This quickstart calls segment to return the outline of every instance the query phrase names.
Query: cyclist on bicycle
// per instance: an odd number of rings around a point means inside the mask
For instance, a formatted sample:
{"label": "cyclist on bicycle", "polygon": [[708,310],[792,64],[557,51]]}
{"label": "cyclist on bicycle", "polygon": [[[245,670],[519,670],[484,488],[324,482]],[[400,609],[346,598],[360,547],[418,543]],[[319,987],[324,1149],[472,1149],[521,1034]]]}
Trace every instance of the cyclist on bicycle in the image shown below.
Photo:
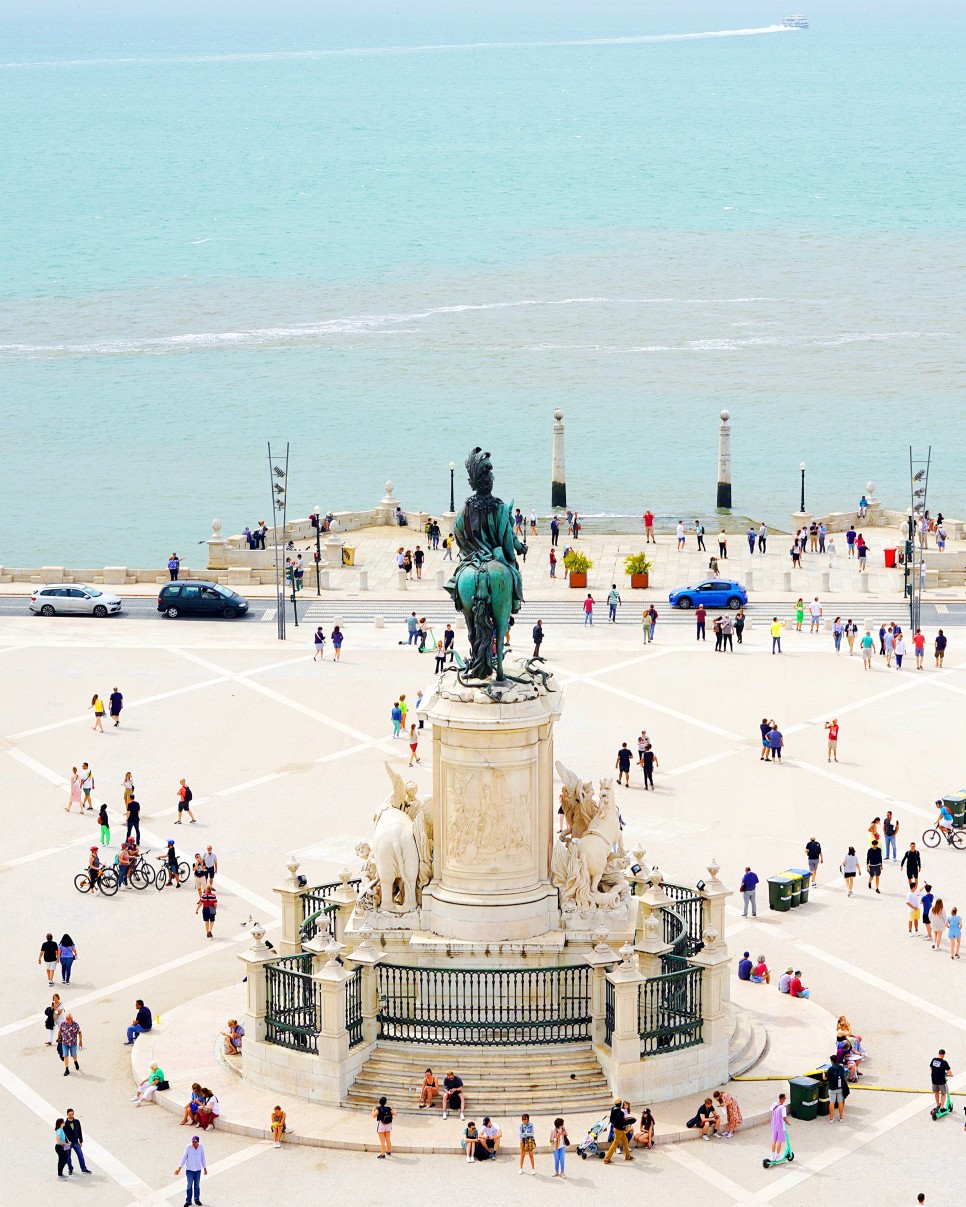
{"label": "cyclist on bicycle", "polygon": [[952,831],[953,823],[953,818],[951,813],[944,801],[940,799],[935,802],[939,810],[936,826],[948,839]]}
{"label": "cyclist on bicycle", "polygon": [[93,845],[90,849],[90,854],[88,864],[88,873],[90,889],[89,891],[93,893],[95,889],[102,870],[99,854],[99,847]]}
{"label": "cyclist on bicycle", "polygon": [[119,887],[126,888],[132,887],[128,883],[128,876],[131,869],[132,863],[130,851],[127,845],[122,842],[117,862]]}
{"label": "cyclist on bicycle", "polygon": [[167,842],[166,852],[161,855],[157,856],[157,860],[163,860],[167,869],[168,875],[168,886],[173,886],[180,889],[180,883],[178,863],[178,857],[174,840],[170,839]]}

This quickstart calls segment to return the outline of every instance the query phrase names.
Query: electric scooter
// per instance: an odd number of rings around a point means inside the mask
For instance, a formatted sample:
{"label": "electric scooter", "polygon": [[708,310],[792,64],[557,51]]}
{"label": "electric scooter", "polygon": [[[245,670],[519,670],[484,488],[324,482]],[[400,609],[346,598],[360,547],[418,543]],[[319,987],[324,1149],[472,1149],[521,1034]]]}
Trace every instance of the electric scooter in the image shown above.
{"label": "electric scooter", "polygon": [[945,1099],[942,1105],[934,1107],[930,1112],[931,1118],[935,1121],[949,1114],[953,1108],[947,1083]]}
{"label": "electric scooter", "polygon": [[791,1147],[790,1136],[786,1129],[786,1137],[784,1150],[780,1155],[769,1158],[763,1159],[762,1164],[764,1169],[775,1167],[787,1162],[794,1162],[794,1154]]}

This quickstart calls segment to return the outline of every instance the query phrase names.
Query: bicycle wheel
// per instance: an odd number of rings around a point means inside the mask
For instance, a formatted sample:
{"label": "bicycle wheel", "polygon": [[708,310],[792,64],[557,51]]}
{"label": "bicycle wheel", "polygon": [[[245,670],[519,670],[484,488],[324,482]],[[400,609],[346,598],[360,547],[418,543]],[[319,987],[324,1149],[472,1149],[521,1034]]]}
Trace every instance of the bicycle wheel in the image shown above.
{"label": "bicycle wheel", "polygon": [[83,872],[75,876],[74,881],[74,885],[77,890],[82,893],[87,893],[90,889],[90,883],[89,878],[86,872]]}
{"label": "bicycle wheel", "polygon": [[966,848],[966,833],[962,830],[957,829],[952,831],[951,839],[952,845],[959,850]]}
{"label": "bicycle wheel", "polygon": [[116,874],[110,869],[106,869],[101,872],[98,882],[101,892],[106,896],[112,896],[118,891],[118,882]]}
{"label": "bicycle wheel", "polygon": [[933,848],[938,847],[942,839],[942,835],[940,834],[939,830],[934,828],[924,832],[922,836],[922,840],[925,846],[929,848]]}
{"label": "bicycle wheel", "polygon": [[186,883],[190,874],[190,868],[186,861],[181,861],[178,866],[178,875],[179,883],[182,884]]}
{"label": "bicycle wheel", "polygon": [[149,886],[151,882],[147,877],[142,867],[139,865],[129,871],[128,877],[128,881],[136,890],[141,890]]}
{"label": "bicycle wheel", "polygon": [[141,871],[147,884],[150,885],[154,884],[156,877],[156,871],[151,863],[142,858],[140,865]]}
{"label": "bicycle wheel", "polygon": [[155,872],[155,887],[158,891],[162,891],[168,884],[168,874],[166,866],[163,866]]}

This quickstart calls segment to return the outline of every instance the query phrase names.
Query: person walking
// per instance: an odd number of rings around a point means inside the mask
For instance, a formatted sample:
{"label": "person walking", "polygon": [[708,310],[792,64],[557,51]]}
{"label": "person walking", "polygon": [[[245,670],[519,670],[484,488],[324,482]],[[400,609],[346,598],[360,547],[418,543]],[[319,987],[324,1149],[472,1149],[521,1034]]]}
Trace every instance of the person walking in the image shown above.
{"label": "person walking", "polygon": [[417,580],[422,580],[422,570],[425,558],[425,554],[420,545],[416,545],[413,555],[413,563],[415,570]]}
{"label": "person walking", "polygon": [[796,602],[796,612],[795,625],[796,631],[801,632],[804,619],[805,607],[803,599],[800,597]]}
{"label": "person walking", "polygon": [[584,624],[593,626],[593,611],[595,602],[591,594],[592,593],[588,593],[583,605],[584,615]]}
{"label": "person walking", "polygon": [[883,820],[883,833],[885,842],[884,861],[897,862],[896,840],[900,823],[893,819],[892,811],[888,810]]}
{"label": "person walking", "polygon": [[68,1108],[63,1125],[63,1131],[70,1151],[77,1159],[81,1172],[85,1174],[91,1174],[91,1170],[86,1165],[83,1150],[83,1131],[80,1120],[76,1118],[74,1108]]}
{"label": "person walking", "polygon": [[776,723],[773,720],[768,735],[768,741],[772,762],[782,763],[782,750],[784,743],[783,736],[778,728]]}
{"label": "person walking", "polygon": [[109,697],[109,712],[114,723],[114,727],[118,727],[123,706],[123,696],[115,685]]}
{"label": "person walking", "polygon": [[728,560],[727,545],[727,536],[725,530],[722,528],[718,535],[718,556],[720,560]]}
{"label": "person walking", "polygon": [[186,812],[190,820],[190,824],[195,824],[196,821],[190,808],[191,801],[193,800],[193,793],[191,789],[187,784],[183,777],[179,782],[179,787],[177,793],[178,804],[177,806],[178,814],[177,819],[174,824],[182,824],[182,813]]}
{"label": "person walking", "polygon": [[868,671],[872,669],[872,658],[874,646],[874,641],[872,637],[871,630],[867,630],[865,634],[860,641],[860,647],[862,655],[864,670]]}
{"label": "person walking", "polygon": [[949,935],[951,959],[960,959],[960,948],[962,933],[962,919],[958,912],[958,908],[953,906],[947,919],[946,926]]}
{"label": "person walking", "polygon": [[858,629],[850,617],[846,622],[844,628],[844,635],[848,644],[850,658],[854,654],[854,643]]}
{"label": "person walking", "polygon": [[554,1172],[553,1177],[566,1178],[565,1169],[565,1162],[566,1148],[569,1143],[564,1118],[557,1116],[553,1122],[553,1126],[550,1136],[550,1146],[553,1154]]}
{"label": "person walking", "polygon": [[333,649],[333,658],[336,663],[340,662],[341,658],[341,652],[344,636],[339,625],[335,625],[333,629],[330,637]]}
{"label": "person walking", "polygon": [[924,894],[917,888],[911,886],[905,900],[909,911],[908,918],[908,933],[918,935],[922,902]]}
{"label": "person walking", "polygon": [[827,761],[838,761],[837,756],[837,744],[839,733],[839,726],[837,720],[833,718],[833,720],[825,723],[825,728],[828,733],[827,752]]}
{"label": "person walking", "polygon": [[177,1177],[184,1169],[186,1176],[186,1194],[185,1207],[189,1207],[192,1202],[192,1194],[194,1204],[201,1206],[200,1189],[201,1176],[208,1174],[205,1151],[200,1142],[200,1136],[194,1135],[186,1147],[175,1173]]}
{"label": "person walking", "polygon": [[699,605],[695,612],[696,628],[696,640],[706,640],[706,620],[707,612],[703,605],[699,603]]}
{"label": "person walking", "polygon": [[616,623],[617,608],[623,604],[615,583],[612,587],[607,597],[608,613],[608,618],[611,623]]}
{"label": "person walking", "polygon": [[846,882],[848,890],[848,897],[853,897],[854,880],[859,868],[859,861],[853,846],[849,846],[847,853],[840,866],[840,870]]}
{"label": "person walking", "polygon": [[403,714],[398,701],[393,703],[391,711],[391,719],[393,727],[393,737],[394,739],[399,737],[402,721]]}
{"label": "person walking", "polygon": [[60,964],[63,984],[70,984],[71,969],[74,961],[77,957],[76,945],[69,934],[65,932],[62,937],[58,946],[58,957]]}
{"label": "person walking", "polygon": [[654,766],[659,766],[659,762],[650,742],[647,741],[641,754],[640,763],[642,768],[644,779],[644,786],[645,790],[654,790],[653,772]]}
{"label": "person walking", "polygon": [[767,545],[768,528],[765,523],[761,522],[758,529],[758,549],[760,554],[765,554]]}
{"label": "person walking", "polygon": [[140,814],[140,803],[132,797],[127,803],[126,816],[126,839],[130,839],[133,832],[136,836],[136,842],[139,847],[141,843],[141,839],[139,822]]}
{"label": "person walking", "polygon": [[616,1099],[615,1103],[610,1112],[609,1120],[613,1131],[613,1139],[604,1157],[604,1164],[610,1163],[619,1146],[623,1153],[625,1162],[635,1160],[630,1151],[627,1136],[627,1118],[623,1109],[623,1103],[621,1099]]}
{"label": "person walking", "polygon": [[894,650],[896,661],[896,667],[897,671],[901,671],[903,658],[906,652],[906,646],[904,638],[901,632],[894,638]]}
{"label": "person walking", "polygon": [[74,804],[78,804],[78,811],[84,813],[84,807],[81,798],[82,787],[81,789],[82,780],[78,768],[74,766],[71,773],[69,784],[69,801],[65,811],[71,812]]}
{"label": "person walking", "polygon": [[656,543],[654,535],[654,515],[649,509],[644,513],[643,518],[645,533],[645,543]]}
{"label": "person walking", "polygon": [[554,515],[551,520],[550,528],[551,538],[551,546],[557,546],[559,538],[560,525],[558,517]]}
{"label": "person walking", "polygon": [[377,1105],[372,1108],[372,1117],[376,1120],[378,1137],[380,1148],[378,1159],[384,1159],[392,1156],[391,1141],[391,1133],[394,1114],[393,1108],[388,1105],[386,1096],[381,1096]]}
{"label": "person walking", "polygon": [[216,893],[210,881],[199,896],[195,912],[201,910],[207,939],[213,939],[212,930],[216,917],[218,903]]}
{"label": "person walking", "polygon": [[97,817],[97,821],[100,827],[100,845],[107,846],[110,844],[110,829],[107,804],[103,802],[100,806]]}
{"label": "person walking", "polygon": [[781,637],[782,625],[777,616],[774,616],[770,627],[770,631],[772,642],[772,655],[777,653],[781,655]]}
{"label": "person walking", "polygon": [[743,916],[747,918],[749,906],[750,906],[753,918],[757,916],[756,890],[759,879],[750,867],[746,867],[740,885],[740,890],[743,900]]}
{"label": "person walking", "polygon": [[418,745],[418,733],[417,726],[414,722],[410,727],[409,736],[409,741],[411,752],[409,764],[410,768],[415,763],[419,763],[420,761],[417,755]]}
{"label": "person walking", "polygon": [[811,875],[811,883],[814,887],[817,882],[817,871],[820,864],[824,862],[821,845],[813,835],[806,844],[806,853],[809,871]]}
{"label": "person walking", "polygon": [[180,566],[180,559],[176,553],[173,552],[167,563],[170,581],[178,581]]}
{"label": "person walking", "polygon": [[768,734],[771,728],[771,723],[768,718],[762,718],[759,728],[761,737],[761,749],[759,761],[768,761],[770,754],[770,749],[768,741]]}
{"label": "person walking", "polygon": [[57,1035],[58,1046],[64,1062],[65,1069],[64,1076],[70,1076],[69,1060],[73,1059],[75,1070],[79,1071],[78,1050],[83,1048],[83,1036],[79,1025],[73,1018],[71,1013],[67,1012],[59,1028]]}
{"label": "person walking", "polygon": [[44,1009],[44,1018],[45,1046],[53,1046],[55,1036],[59,1029],[60,1024],[64,1016],[64,1008],[59,994],[53,993],[50,1005]]}
{"label": "person walking", "polygon": [[818,633],[823,615],[823,608],[819,601],[818,597],[815,597],[809,606],[810,622],[810,633]]}
{"label": "person walking", "polygon": [[838,1107],[838,1117],[840,1122],[844,1120],[845,1098],[849,1092],[847,1083],[848,1079],[847,1069],[842,1065],[840,1055],[836,1053],[830,1056],[830,1063],[825,1075],[829,1093],[829,1119],[831,1124],[835,1122],[835,1108]]}
{"label": "person walking", "polygon": [[274,1148],[279,1149],[282,1147],[282,1138],[286,1128],[286,1112],[282,1110],[281,1105],[276,1105],[273,1109],[270,1119],[270,1123],[274,1144]]}
{"label": "person walking", "polygon": [[94,713],[94,718],[93,731],[98,731],[103,733],[103,720],[105,713],[104,703],[96,692],[91,701],[90,707]]}
{"label": "person walking", "polygon": [[756,537],[756,532],[753,525],[750,526],[745,535],[748,543],[749,553],[752,557],[755,553]]}
{"label": "person walking", "polygon": [[740,608],[736,614],[734,620],[734,629],[736,641],[738,645],[743,644],[743,631],[745,626],[746,620],[744,609]]}
{"label": "person walking", "polygon": [[407,645],[418,644],[418,623],[415,611],[413,611],[406,621],[407,627]]}
{"label": "person walking", "polygon": [[649,610],[646,608],[642,610],[642,638],[644,644],[648,644],[651,639],[651,624]]}
{"label": "person walking", "polygon": [[320,660],[324,661],[325,643],[326,639],[323,628],[320,624],[317,628],[313,637],[313,646],[314,648],[313,661]]}
{"label": "person walking", "polygon": [[551,547],[549,554],[550,578],[555,579],[556,577],[557,556],[553,547]]}
{"label": "person walking", "polygon": [[679,519],[675,529],[677,548],[678,552],[684,550],[685,546],[685,529],[683,519]]}
{"label": "person walking", "polygon": [[925,638],[920,629],[917,628],[913,638],[913,644],[917,670],[923,670],[923,664],[925,645]]}
{"label": "person walking", "polygon": [[53,985],[58,959],[58,944],[53,939],[52,933],[48,932],[40,947],[40,953],[38,957],[38,967],[42,962],[46,973],[49,985]]}
{"label": "person walking", "polygon": [[936,898],[929,912],[927,931],[931,930],[934,941],[931,948],[938,951],[942,949],[942,941],[944,937],[948,921],[942,899]]}
{"label": "person walking", "polygon": [[707,552],[704,539],[705,535],[705,526],[696,517],[694,527],[697,544],[697,551]]}
{"label": "person walking", "polygon": [[900,867],[906,868],[906,874],[910,889],[915,889],[918,884],[918,880],[921,869],[921,856],[916,847],[915,842],[910,842],[909,847],[900,861]]}
{"label": "person walking", "polygon": [[935,657],[935,666],[942,669],[944,656],[947,646],[947,639],[942,629],[940,628],[935,639],[934,645]]}
{"label": "person walking", "polygon": [[837,655],[841,653],[841,644],[844,631],[844,625],[840,616],[837,616],[833,622],[832,630],[834,647]]}
{"label": "person walking", "polygon": [[72,1175],[74,1171],[71,1161],[71,1145],[64,1130],[65,1118],[57,1117],[55,1124],[55,1136],[54,1147],[58,1162],[57,1169],[57,1178],[64,1178],[64,1169],[67,1169],[68,1175]]}
{"label": "person walking", "polygon": [[632,756],[632,753],[625,741],[617,753],[615,767],[619,772],[617,781],[619,786],[623,777],[624,782],[624,786],[629,787],[629,773]]}
{"label": "person walking", "polygon": [[532,635],[534,646],[533,657],[536,658],[540,656],[540,650],[544,637],[544,633],[542,625],[542,620],[538,619],[532,630]]}
{"label": "person walking", "polygon": [[877,839],[873,839],[867,852],[866,861],[866,869],[868,877],[868,886],[871,890],[874,880],[876,894],[880,893],[879,883],[882,869],[883,855]]}
{"label": "person walking", "polygon": [[135,788],[131,771],[127,771],[122,782],[122,794],[125,807],[130,799],[135,796]]}

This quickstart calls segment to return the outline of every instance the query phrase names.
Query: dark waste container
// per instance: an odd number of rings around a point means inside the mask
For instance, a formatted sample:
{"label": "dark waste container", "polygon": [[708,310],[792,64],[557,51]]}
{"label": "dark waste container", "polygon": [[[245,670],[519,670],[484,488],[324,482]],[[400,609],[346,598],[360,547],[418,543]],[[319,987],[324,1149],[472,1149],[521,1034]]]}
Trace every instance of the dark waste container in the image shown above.
{"label": "dark waste container", "polygon": [[788,875],[794,874],[801,877],[800,896],[800,904],[803,905],[808,902],[811,879],[811,872],[807,869],[789,869]]}
{"label": "dark waste container", "polygon": [[897,547],[886,547],[884,550],[884,563],[886,568],[895,568],[897,563]]}
{"label": "dark waste container", "polygon": [[964,824],[964,816],[966,816],[966,794],[960,792],[947,795],[942,798],[947,807],[952,815],[954,823],[958,825]]}
{"label": "dark waste container", "polygon": [[800,874],[794,872],[790,870],[783,873],[791,883],[790,894],[791,898],[790,903],[792,908],[798,907],[801,903],[802,878]]}
{"label": "dark waste container", "polygon": [[806,1075],[817,1080],[818,1084],[817,1114],[824,1117],[828,1117],[830,1110],[829,1087],[825,1077],[826,1072],[831,1066],[826,1063]]}
{"label": "dark waste container", "polygon": [[812,1077],[800,1076],[789,1080],[790,1093],[790,1112],[793,1117],[802,1120],[809,1121],[815,1119],[818,1111],[819,1081]]}
{"label": "dark waste container", "polygon": [[769,894],[769,907],[773,910],[786,913],[791,907],[791,880],[786,876],[782,875],[768,878]]}

